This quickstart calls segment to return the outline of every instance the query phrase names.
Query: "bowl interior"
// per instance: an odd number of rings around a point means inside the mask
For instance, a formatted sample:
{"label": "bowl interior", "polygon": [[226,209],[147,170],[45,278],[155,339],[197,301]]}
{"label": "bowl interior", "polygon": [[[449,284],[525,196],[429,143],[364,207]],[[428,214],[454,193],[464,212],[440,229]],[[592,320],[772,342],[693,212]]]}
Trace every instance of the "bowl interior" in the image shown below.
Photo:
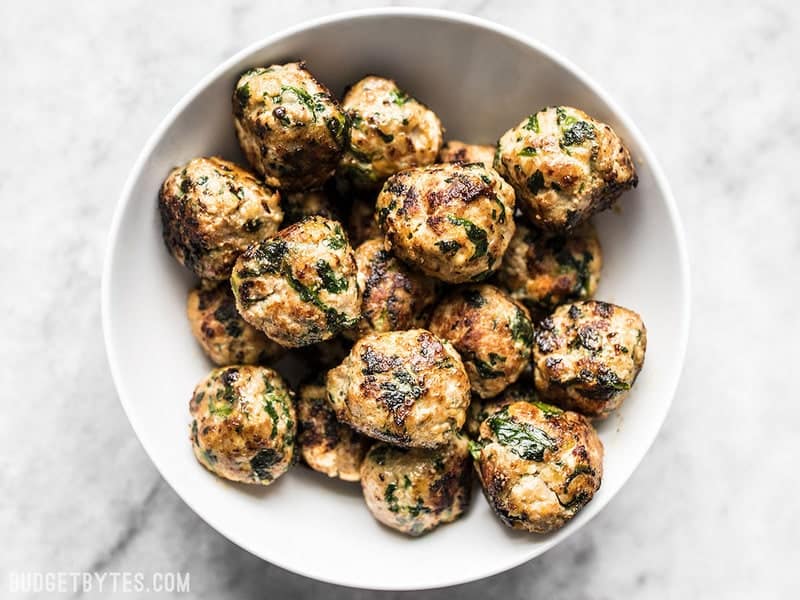
{"label": "bowl interior", "polygon": [[[663,421],[678,380],[684,352],[688,316],[686,263],[679,226],[667,186],[638,132],[610,101],[568,65],[510,32],[471,18],[424,11],[375,11],[328,19],[278,36],[236,56],[208,77],[175,108],[149,143],[130,178],[116,215],[104,280],[104,323],[111,366],[123,405],[140,440],[166,480],[202,518],[237,544],[279,566],[314,578],[356,587],[399,589],[435,587],[472,580],[507,569],[543,552],[590,519],[621,487],[645,453]],[[217,479],[195,462],[188,439],[188,401],[195,384],[211,367],[191,335],[185,315],[185,298],[192,280],[167,253],[161,239],[157,205],[157,190],[171,168],[196,156],[216,154],[241,162],[232,124],[230,97],[238,74],[250,67],[304,58],[312,72],[336,94],[368,72],[391,77],[437,112],[447,129],[446,138],[489,143],[528,114],[548,104],[572,104],[611,124],[629,145],[641,177],[638,189],[623,196],[619,209],[596,219],[606,258],[598,298],[640,311],[649,331],[647,362],[632,393],[620,411],[598,426],[606,451],[604,483],[594,500],[564,529],[550,536],[527,535],[506,529],[493,515],[476,487],[472,509],[463,519],[419,539],[409,539],[376,524],[362,502],[359,486],[330,480],[299,466],[267,489],[236,485]]]}

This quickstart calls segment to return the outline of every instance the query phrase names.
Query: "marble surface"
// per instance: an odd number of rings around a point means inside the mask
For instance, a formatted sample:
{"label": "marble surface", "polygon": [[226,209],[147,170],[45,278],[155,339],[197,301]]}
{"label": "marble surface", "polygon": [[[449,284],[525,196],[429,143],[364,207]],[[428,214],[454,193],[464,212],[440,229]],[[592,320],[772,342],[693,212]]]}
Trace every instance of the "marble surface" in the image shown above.
{"label": "marble surface", "polygon": [[[677,2],[643,5],[638,2],[433,2],[425,5],[463,10],[517,28],[562,52],[601,82],[641,127],[670,177],[686,228],[692,261],[693,321],[688,358],[674,406],[657,441],[627,486],[596,519],[558,548],[508,573],[457,588],[414,594],[418,598],[565,598],[787,597],[799,590],[793,572],[799,559],[796,457],[800,403],[788,371],[797,366],[800,323],[793,301],[800,287],[795,264],[800,260],[800,197],[793,181],[800,143],[800,71],[793,63],[800,54],[800,5],[774,2]],[[123,181],[148,135],[174,103],[207,71],[239,48],[301,20],[369,4],[338,0],[322,2],[49,2],[1,3],[0,50],[3,66],[0,120],[0,267],[2,271],[0,369],[2,400],[0,470],[0,587],[11,570],[191,571],[193,597],[371,598],[382,594],[329,586],[282,571],[242,551],[209,528],[163,482],[138,443],[118,403],[104,354],[99,311],[100,273],[110,219]]]}

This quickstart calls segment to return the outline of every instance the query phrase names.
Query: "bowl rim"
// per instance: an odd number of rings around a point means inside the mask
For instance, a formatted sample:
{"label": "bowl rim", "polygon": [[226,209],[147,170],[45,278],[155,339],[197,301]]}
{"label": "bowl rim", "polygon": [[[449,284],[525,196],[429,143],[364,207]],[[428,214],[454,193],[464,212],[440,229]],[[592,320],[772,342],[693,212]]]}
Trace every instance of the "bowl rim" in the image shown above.
{"label": "bowl rim", "polygon": [[[204,76],[173,106],[146,141],[127,177],[114,211],[106,243],[100,290],[101,316],[105,350],[113,382],[125,414],[143,449],[162,477],[189,508],[222,536],[248,552],[278,567],[314,580],[347,587],[391,591],[441,588],[480,580],[514,568],[546,552],[572,535],[599,514],[626,484],[652,446],[662,427],[673,401],[684,370],[689,334],[691,305],[690,266],[685,235],[676,202],[665,174],[641,131],[623,109],[610,97],[608,93],[579,67],[550,47],[511,28],[488,19],[450,10],[406,7],[383,7],[342,11],[300,22],[250,44],[223,61]],[[590,516],[561,536],[554,536],[528,552],[522,552],[506,563],[420,587],[404,588],[391,585],[369,588],[361,588],[357,583],[346,579],[322,578],[302,566],[285,564],[279,556],[266,558],[248,543],[223,531],[225,526],[215,516],[200,510],[177,490],[165,476],[155,458],[143,443],[131,408],[133,400],[122,388],[119,363],[112,343],[111,306],[111,283],[116,245],[126,207],[131,200],[132,191],[154,149],[172,123],[193,100],[231,66],[264,48],[305,30],[340,22],[375,17],[395,17],[399,16],[454,22],[488,30],[534,49],[577,78],[604,102],[639,145],[643,159],[648,164],[657,187],[664,196],[670,222],[677,244],[682,294],[680,310],[682,317],[675,331],[679,339],[679,367],[653,437],[647,442],[645,450],[611,496],[595,506]]]}

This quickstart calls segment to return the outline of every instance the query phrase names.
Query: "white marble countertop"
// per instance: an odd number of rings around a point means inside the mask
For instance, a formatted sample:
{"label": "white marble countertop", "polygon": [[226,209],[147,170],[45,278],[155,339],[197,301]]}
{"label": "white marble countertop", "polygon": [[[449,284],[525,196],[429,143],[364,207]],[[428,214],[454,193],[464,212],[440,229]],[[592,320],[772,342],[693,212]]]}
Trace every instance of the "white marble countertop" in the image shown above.
{"label": "white marble countertop", "polygon": [[[515,27],[562,52],[602,83],[642,128],[671,179],[687,232],[693,271],[693,321],[688,359],[674,406],[655,445],[627,486],[596,519],[558,548],[510,572],[458,588],[458,598],[778,598],[797,593],[798,481],[796,462],[800,400],[788,374],[799,358],[800,322],[793,305],[800,281],[795,265],[800,258],[800,195],[792,181],[800,156],[800,68],[800,5],[772,2],[652,3],[511,2],[485,1],[427,3],[442,8],[460,9]],[[0,370],[3,380],[0,467],[0,589],[10,571],[191,571],[193,596],[202,598],[297,597],[371,597],[376,594],[326,585],[284,572],[242,551],[208,527],[163,482],[138,443],[118,403],[104,354],[99,313],[100,271],[110,220],[123,180],[149,134],[175,102],[207,71],[238,49],[287,25],[368,3],[333,0],[322,2],[156,2],[60,3],[34,1],[2,4],[0,146],[0,264],[2,268]],[[420,598],[450,598],[448,590],[414,594]]]}

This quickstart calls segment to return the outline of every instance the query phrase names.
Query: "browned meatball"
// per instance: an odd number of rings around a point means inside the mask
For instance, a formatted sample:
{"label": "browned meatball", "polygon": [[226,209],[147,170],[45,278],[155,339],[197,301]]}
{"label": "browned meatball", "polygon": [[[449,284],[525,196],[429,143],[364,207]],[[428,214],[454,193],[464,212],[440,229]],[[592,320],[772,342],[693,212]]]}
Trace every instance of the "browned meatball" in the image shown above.
{"label": "browned meatball", "polygon": [[233,271],[231,282],[239,311],[245,320],[264,332],[271,339],[286,347],[300,347],[329,339],[344,329],[354,326],[360,316],[361,298],[357,281],[357,269],[353,252],[340,223],[316,216],[307,218],[252,246],[239,258]]}
{"label": "browned meatball", "polygon": [[362,294],[361,319],[355,328],[343,332],[349,337],[356,339],[370,332],[382,332],[420,328],[426,325],[436,299],[437,287],[435,280],[413,270],[386,251],[382,239],[374,239],[363,243],[356,249],[355,254],[358,270],[358,281]]}
{"label": "browned meatball", "polygon": [[462,358],[470,380],[472,390],[482,398],[492,397],[500,393],[520,376],[530,361],[533,338],[533,327],[527,310],[495,286],[484,284],[460,288],[455,291],[439,304],[431,318],[430,329],[435,335],[452,343]]}
{"label": "browned meatball", "polygon": [[408,447],[434,447],[446,444],[463,425],[469,400],[469,381],[459,356],[449,343],[442,341],[426,330],[418,329],[402,332],[373,333],[360,338],[342,364],[328,372],[327,379],[328,394],[338,418],[360,432],[373,438]]}
{"label": "browned meatball", "polygon": [[316,80],[303,62],[250,69],[244,73],[237,82],[233,95],[233,107],[235,128],[243,152],[254,169],[263,176],[267,184],[285,190],[309,190],[320,186],[333,174],[347,140],[347,120],[338,103],[326,87]]}
{"label": "browned meatball", "polygon": [[620,139],[610,126],[592,118],[581,110],[565,106],[546,108],[529,117],[503,135],[499,140],[493,166],[514,187],[519,207],[537,227],[561,233],[587,220],[592,214],[606,209],[626,190],[636,186],[638,181],[631,156]]}
{"label": "browned meatball", "polygon": [[194,159],[171,172],[162,185],[159,196],[159,206],[165,243],[172,254],[178,261],[202,279],[219,281],[227,279],[238,256],[253,242],[273,234],[278,230],[283,217],[278,193],[266,187],[251,174],[232,163],[216,157]]}
{"label": "browned meatball", "polygon": [[192,445],[197,460],[210,471],[223,478],[235,481],[268,485],[288,470],[293,461],[295,441],[296,419],[290,390],[277,372],[268,368],[256,366],[230,366],[214,370],[197,385],[190,403],[190,411],[193,419],[190,428]]}
{"label": "browned meatball", "polygon": [[442,524],[454,521],[466,511],[470,500],[472,471],[467,439],[457,434],[449,444],[436,449],[404,448],[378,443],[372,447],[362,465],[361,481],[364,497],[368,507],[376,520],[393,529],[412,536],[419,536]]}
{"label": "browned meatball", "polygon": [[480,163],[488,167],[492,167],[495,150],[495,146],[468,144],[460,141],[452,140],[446,143],[439,152],[438,161],[442,163],[451,163],[455,162],[468,163]]}
{"label": "browned meatball", "polygon": [[433,163],[442,144],[442,126],[435,113],[399,88],[393,80],[374,76],[367,76],[352,86],[345,95],[343,105],[349,116],[351,123],[349,145],[340,162],[337,174],[340,189],[378,189],[388,177],[404,169]]}
{"label": "browned meatball", "polygon": [[603,446],[592,425],[581,415],[538,402],[517,402],[508,405],[488,416],[481,425],[477,444],[473,446],[473,455],[486,498],[499,518],[509,527],[537,533],[547,533],[561,528],[590,501],[600,486],[603,472]]}
{"label": "browned meatball", "polygon": [[635,381],[644,362],[647,338],[645,325],[638,314],[626,308],[599,301],[585,301],[561,306],[548,318],[542,322],[536,336],[533,355],[535,384],[542,398],[591,417],[602,418],[621,405]]}
{"label": "browned meatball", "polygon": [[386,247],[400,258],[429,275],[450,283],[460,283],[485,279],[498,267],[514,232],[514,192],[493,169],[477,164],[453,163],[406,170],[391,177],[384,186],[376,202],[378,221],[385,234]]}
{"label": "browned meatball", "polygon": [[236,308],[235,299],[228,282],[224,282],[213,287],[190,290],[187,303],[187,313],[193,334],[207,355],[216,365],[223,366],[237,364],[263,364],[276,358],[283,352],[281,347],[242,319]]}
{"label": "browned meatball", "polygon": [[324,377],[319,376],[300,387],[297,399],[297,408],[298,428],[297,445],[306,464],[314,470],[347,481],[359,481],[361,464],[367,451],[373,442],[337,420],[335,413],[328,400]]}
{"label": "browned meatball", "polygon": [[523,223],[517,223],[517,228],[497,273],[497,283],[509,292],[512,297],[537,312],[550,313],[557,305],[570,301],[591,298],[597,289],[602,263],[602,253],[595,229],[590,223],[586,223],[566,234],[546,234]]}

